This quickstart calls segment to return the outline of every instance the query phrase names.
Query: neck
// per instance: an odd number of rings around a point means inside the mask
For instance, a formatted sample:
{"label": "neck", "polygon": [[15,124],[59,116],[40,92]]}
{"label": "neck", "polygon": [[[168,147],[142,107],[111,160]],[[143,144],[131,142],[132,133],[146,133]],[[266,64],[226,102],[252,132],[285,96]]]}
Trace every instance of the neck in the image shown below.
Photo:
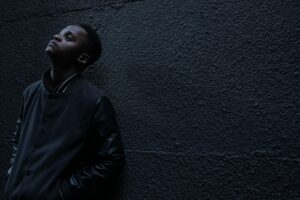
{"label": "neck", "polygon": [[57,86],[58,85],[67,78],[73,74],[77,72],[77,71],[74,67],[66,68],[62,67],[64,66],[60,66],[54,65],[52,63],[51,72],[52,73],[50,73],[53,86]]}

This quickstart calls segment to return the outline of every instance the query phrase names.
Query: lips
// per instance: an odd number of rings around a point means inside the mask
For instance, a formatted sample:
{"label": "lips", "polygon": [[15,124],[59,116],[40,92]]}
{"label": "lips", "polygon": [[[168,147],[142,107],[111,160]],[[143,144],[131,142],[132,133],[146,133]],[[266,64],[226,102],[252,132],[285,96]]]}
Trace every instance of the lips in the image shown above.
{"label": "lips", "polygon": [[57,44],[52,40],[47,44],[55,47],[57,47]]}

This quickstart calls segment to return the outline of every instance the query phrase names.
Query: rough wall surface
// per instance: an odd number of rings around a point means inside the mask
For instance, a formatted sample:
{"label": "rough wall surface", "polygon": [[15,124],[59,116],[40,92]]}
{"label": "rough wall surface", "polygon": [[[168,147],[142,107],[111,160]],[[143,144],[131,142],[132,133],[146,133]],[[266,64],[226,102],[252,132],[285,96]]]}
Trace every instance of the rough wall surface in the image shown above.
{"label": "rough wall surface", "polygon": [[[0,76],[1,140],[0,151],[1,189],[8,164],[11,151],[10,140],[15,124],[21,93],[28,84],[41,78],[42,73],[49,67],[50,62],[44,50],[51,37],[67,25],[79,22],[89,23],[96,28],[103,41],[104,49],[103,55],[94,68],[84,73],[92,82],[107,91],[116,109],[127,158],[127,163],[119,193],[119,200],[148,200],[253,199],[300,199],[300,100],[299,96],[300,76],[300,0],[247,1],[211,0],[168,1],[164,0],[106,0],[71,1],[55,0],[22,1],[1,1],[0,24],[0,58],[1,72]],[[4,197],[0,192],[0,200]]]}

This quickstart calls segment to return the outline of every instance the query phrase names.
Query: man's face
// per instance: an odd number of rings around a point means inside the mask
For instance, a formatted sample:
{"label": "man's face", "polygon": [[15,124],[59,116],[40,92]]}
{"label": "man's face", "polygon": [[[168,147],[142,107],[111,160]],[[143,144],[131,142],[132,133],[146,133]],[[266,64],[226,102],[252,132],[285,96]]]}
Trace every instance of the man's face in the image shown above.
{"label": "man's face", "polygon": [[87,35],[86,31],[82,28],[78,26],[74,25],[70,25],[61,30],[59,34],[55,34],[52,40],[51,39],[45,50],[47,54],[51,57],[56,60],[63,59],[62,61],[66,63],[74,63],[80,54],[85,52],[85,50],[87,47]]}

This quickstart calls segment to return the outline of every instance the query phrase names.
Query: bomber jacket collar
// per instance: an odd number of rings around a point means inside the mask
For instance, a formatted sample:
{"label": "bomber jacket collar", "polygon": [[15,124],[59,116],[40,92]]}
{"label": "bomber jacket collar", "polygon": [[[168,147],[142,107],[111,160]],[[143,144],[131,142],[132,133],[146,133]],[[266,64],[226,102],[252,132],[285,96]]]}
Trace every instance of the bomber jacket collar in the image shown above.
{"label": "bomber jacket collar", "polygon": [[56,87],[54,91],[49,89],[48,84],[49,86],[49,80],[51,79],[50,75],[51,71],[51,67],[50,69],[46,70],[42,76],[42,83],[46,90],[50,93],[56,93],[54,94],[64,93],[74,80],[78,77],[80,73],[78,72],[71,75],[63,81]]}

